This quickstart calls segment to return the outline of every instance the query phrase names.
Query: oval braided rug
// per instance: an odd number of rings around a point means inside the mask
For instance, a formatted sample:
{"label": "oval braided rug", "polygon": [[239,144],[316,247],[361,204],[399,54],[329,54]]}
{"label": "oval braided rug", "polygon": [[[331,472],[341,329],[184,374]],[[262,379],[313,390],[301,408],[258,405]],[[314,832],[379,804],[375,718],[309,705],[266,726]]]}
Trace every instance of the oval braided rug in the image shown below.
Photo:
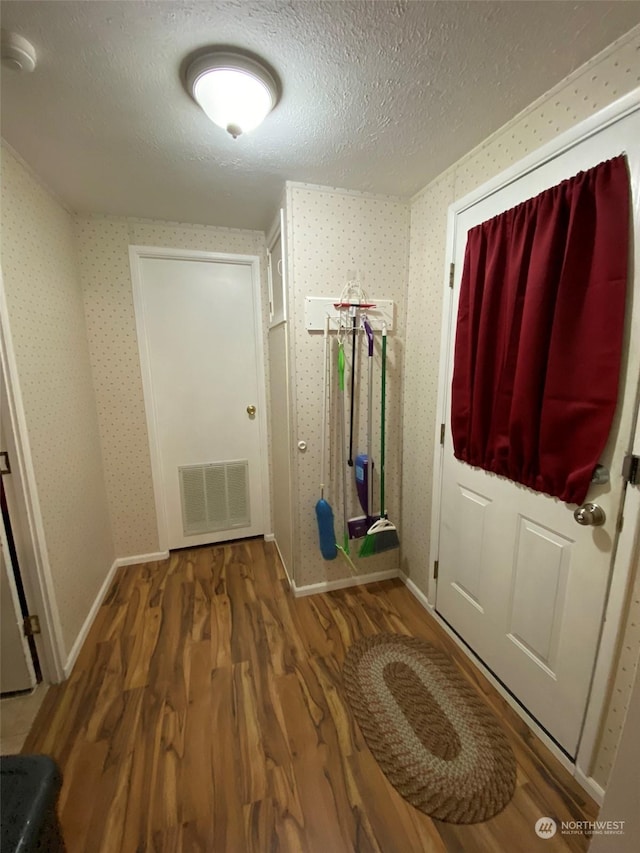
{"label": "oval braided rug", "polygon": [[416,638],[392,634],[380,634],[360,640],[349,649],[343,668],[343,680],[348,700],[369,747],[388,779],[405,799],[422,811],[435,818],[455,823],[473,823],[488,819],[503,809],[513,795],[516,778],[516,762],[511,746],[494,716],[445,654],[429,644]]}

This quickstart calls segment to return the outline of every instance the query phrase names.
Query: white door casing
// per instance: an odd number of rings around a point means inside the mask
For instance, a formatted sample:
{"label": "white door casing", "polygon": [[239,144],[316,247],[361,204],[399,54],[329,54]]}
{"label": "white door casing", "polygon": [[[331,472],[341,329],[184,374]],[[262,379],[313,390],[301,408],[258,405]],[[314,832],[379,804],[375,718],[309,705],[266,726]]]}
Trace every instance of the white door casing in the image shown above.
{"label": "white door casing", "polygon": [[22,618],[14,574],[14,568],[8,545],[4,520],[0,514],[0,621],[1,627],[0,648],[1,652],[0,673],[1,677],[0,690],[3,694],[28,690],[34,687],[37,682],[28,642],[22,629]]}
{"label": "white door casing", "polygon": [[21,391],[3,277],[0,269],[0,422],[11,460],[11,475],[5,479],[5,491],[21,568],[21,576],[30,612],[39,616],[41,632],[35,639],[43,681],[50,683],[59,683],[65,679],[64,662],[67,656],[54,589],[52,571],[49,562],[44,526],[38,495],[33,458],[31,453],[24,404]]}
{"label": "white door casing", "polygon": [[449,394],[459,286],[468,229],[574,174],[625,151],[629,161],[634,199],[635,230],[638,234],[638,194],[640,180],[640,112],[637,104],[635,110],[555,154],[499,188],[476,193],[473,201],[458,203],[453,213],[454,235],[450,235],[455,263],[455,284],[446,331],[446,361],[443,373],[441,408],[446,421],[439,514],[439,574],[436,609],[571,757],[577,752],[608,588],[624,488],[620,474],[623,456],[630,449],[640,370],[638,298],[631,300],[631,292],[640,293],[638,274],[630,283],[625,350],[628,357],[621,381],[620,400],[610,440],[601,460],[611,471],[611,484],[591,487],[588,498],[603,507],[608,522],[601,528],[582,528],[573,520],[573,507],[466,464],[453,458],[449,414]]}
{"label": "white door casing", "polygon": [[286,285],[283,246],[284,231],[281,212],[276,229],[272,232],[268,250],[270,298],[269,357],[271,446],[272,459],[273,529],[276,546],[288,577],[292,579],[294,572],[293,550],[292,485],[292,446],[290,422],[290,401],[291,397],[289,359],[289,328],[287,312]]}
{"label": "white door casing", "polygon": [[[0,514],[0,624],[1,628],[0,647],[1,654],[0,669],[0,692],[5,693],[23,691],[34,687],[37,681],[30,649],[22,627],[23,620],[17,588],[15,568],[9,546],[6,528],[2,514]],[[8,455],[1,460],[10,472],[11,459],[15,458],[13,452],[9,452],[8,436],[5,428],[7,412],[7,396],[3,376],[0,374],[0,449]],[[11,477],[12,473],[2,473],[3,480]]]}
{"label": "white door casing", "polygon": [[[131,246],[130,253],[134,300],[161,550],[191,546],[264,534],[269,517],[266,418],[259,261],[258,257]],[[189,495],[189,475],[199,476],[194,466],[202,466],[208,504],[214,506],[226,473],[229,495],[248,494],[247,517],[224,528],[185,533],[179,469],[186,469],[183,487]],[[255,406],[255,415],[248,414],[247,407]]]}

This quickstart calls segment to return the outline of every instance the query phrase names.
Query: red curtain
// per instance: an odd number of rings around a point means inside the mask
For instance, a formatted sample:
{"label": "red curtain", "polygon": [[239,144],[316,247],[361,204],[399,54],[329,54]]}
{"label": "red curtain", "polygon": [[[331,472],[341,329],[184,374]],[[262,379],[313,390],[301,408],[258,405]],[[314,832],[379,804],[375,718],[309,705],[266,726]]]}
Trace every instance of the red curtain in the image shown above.
{"label": "red curtain", "polygon": [[594,469],[606,444],[617,401],[623,334],[630,222],[630,194],[626,158],[622,155],[580,174],[469,230],[459,303],[452,387],[452,431],[455,457],[571,503],[583,503]]}

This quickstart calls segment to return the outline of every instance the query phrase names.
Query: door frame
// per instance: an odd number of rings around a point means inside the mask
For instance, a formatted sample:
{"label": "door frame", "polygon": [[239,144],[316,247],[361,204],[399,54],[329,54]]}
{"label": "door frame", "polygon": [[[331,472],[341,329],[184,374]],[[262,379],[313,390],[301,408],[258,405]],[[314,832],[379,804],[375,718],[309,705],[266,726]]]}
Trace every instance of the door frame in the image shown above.
{"label": "door frame", "polygon": [[34,661],[27,637],[21,629],[23,620],[16,579],[16,568],[9,548],[7,532],[3,517],[0,512],[0,542],[7,581],[12,605],[16,618],[16,625],[30,683],[24,690],[32,690],[37,684],[37,678],[34,665]]}
{"label": "door frame", "polygon": [[[453,295],[450,279],[457,233],[458,216],[479,202],[496,193],[627,116],[640,109],[640,88],[638,88],[552,140],[494,178],[452,204],[448,211],[443,303],[435,432],[432,488],[434,497],[431,518],[428,587],[426,599],[430,612],[456,640],[468,656],[488,675],[489,671],[448,626],[435,611],[437,581],[431,568],[438,559],[443,471],[443,448],[441,444],[441,425],[447,423],[447,414],[450,337],[454,334]],[[491,675],[490,680],[510,704],[584,787],[601,803],[604,792],[590,775],[596,754],[598,738],[609,695],[608,686],[617,662],[617,651],[628,594],[627,589],[634,565],[634,544],[640,535],[640,488],[626,486],[625,523],[619,535],[611,573],[599,644],[597,650],[583,728],[574,764],[564,754],[502,685]],[[636,421],[631,451],[640,453],[640,421]],[[640,329],[631,328],[631,341],[640,337]],[[635,265],[640,265],[640,252],[635,251]],[[455,277],[458,282],[463,270],[455,270]],[[640,300],[640,291],[633,296]]]}
{"label": "door frame", "polygon": [[1,402],[8,407],[10,427],[17,457],[11,461],[15,489],[20,497],[26,519],[33,559],[21,567],[21,576],[30,611],[39,615],[41,632],[35,639],[43,681],[47,683],[60,683],[65,680],[64,663],[66,656],[61,624],[55,593],[36,481],[34,462],[32,456],[15,352],[2,273],[0,268],[0,368],[3,374],[6,399]]}
{"label": "door frame", "polygon": [[257,416],[261,465],[263,518],[266,536],[271,523],[270,500],[270,484],[268,458],[266,385],[264,351],[264,335],[262,305],[260,256],[201,251],[139,245],[129,245],[129,253],[134,309],[148,434],[159,543],[159,551],[168,551],[168,525],[163,484],[160,449],[155,413],[150,358],[147,343],[146,325],[142,292],[142,278],[141,263],[142,259],[191,260],[247,266],[251,269],[254,306],[254,327],[257,335],[256,348],[258,387]]}
{"label": "door frame", "polygon": [[[289,520],[290,532],[288,545],[291,558],[290,565],[286,564],[277,540],[274,517],[272,525],[275,545],[291,587],[295,577],[295,558],[294,551],[296,528],[293,508],[294,482],[294,471],[293,438],[291,418],[293,392],[291,362],[289,305],[287,264],[287,241],[285,208],[281,207],[267,235],[266,244],[267,250],[269,297],[270,302],[268,340],[272,330],[280,326],[284,326],[285,352],[285,389],[287,404],[286,440],[288,452],[288,462],[287,479],[289,490],[289,503],[287,507],[287,515]],[[281,242],[281,258],[282,302],[283,316],[278,319],[274,317],[272,309],[274,297],[272,273],[271,253],[279,237]],[[271,399],[273,394],[270,383]],[[272,444],[276,438],[272,435]],[[276,483],[273,477],[272,487]]]}

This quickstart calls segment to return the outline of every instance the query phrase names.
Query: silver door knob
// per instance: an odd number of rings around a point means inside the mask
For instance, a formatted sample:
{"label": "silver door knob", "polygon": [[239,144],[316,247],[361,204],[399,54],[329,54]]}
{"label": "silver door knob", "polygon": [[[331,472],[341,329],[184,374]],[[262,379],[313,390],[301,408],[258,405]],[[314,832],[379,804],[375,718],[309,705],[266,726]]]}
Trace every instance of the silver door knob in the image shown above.
{"label": "silver door knob", "polygon": [[592,503],[586,503],[574,511],[574,518],[580,525],[587,526],[600,526],[605,523],[606,517],[604,510],[596,504]]}
{"label": "silver door knob", "polygon": [[254,405],[250,405],[246,408],[247,414],[248,412],[249,417],[251,417],[255,416],[256,412],[256,406]]}

